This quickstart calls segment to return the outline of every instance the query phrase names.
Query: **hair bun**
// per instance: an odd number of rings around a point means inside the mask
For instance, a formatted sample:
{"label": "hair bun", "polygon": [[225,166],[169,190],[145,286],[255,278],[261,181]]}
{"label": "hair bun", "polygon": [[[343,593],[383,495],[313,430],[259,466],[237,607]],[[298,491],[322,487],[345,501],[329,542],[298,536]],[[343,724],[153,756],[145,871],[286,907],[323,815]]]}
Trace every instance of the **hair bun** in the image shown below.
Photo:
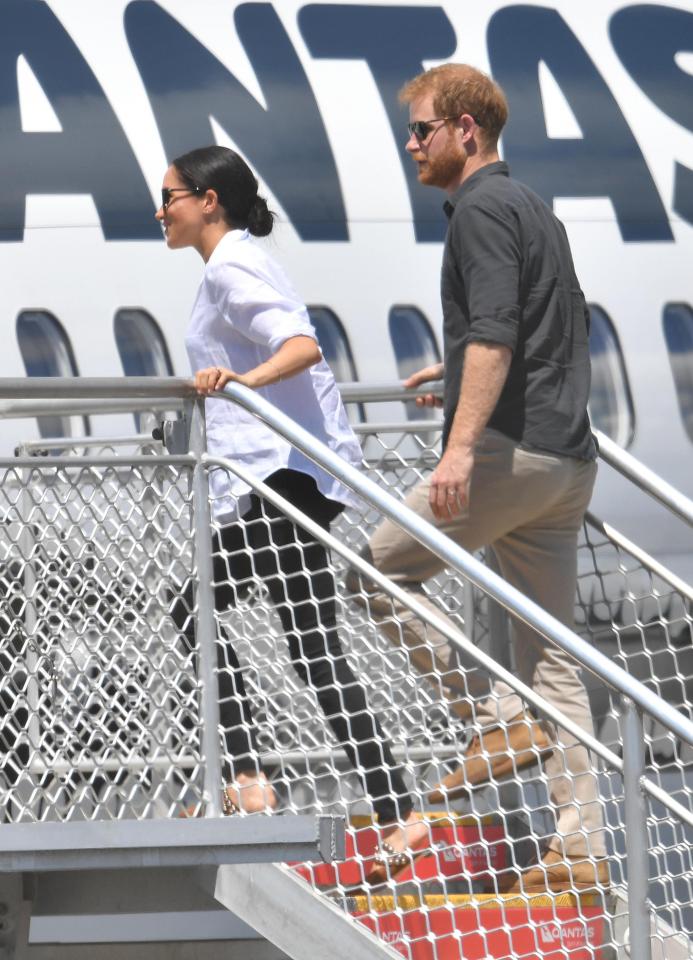
{"label": "hair bun", "polygon": [[250,209],[247,219],[247,227],[250,233],[255,236],[267,236],[272,230],[274,222],[274,215],[269,209],[266,200],[258,195]]}

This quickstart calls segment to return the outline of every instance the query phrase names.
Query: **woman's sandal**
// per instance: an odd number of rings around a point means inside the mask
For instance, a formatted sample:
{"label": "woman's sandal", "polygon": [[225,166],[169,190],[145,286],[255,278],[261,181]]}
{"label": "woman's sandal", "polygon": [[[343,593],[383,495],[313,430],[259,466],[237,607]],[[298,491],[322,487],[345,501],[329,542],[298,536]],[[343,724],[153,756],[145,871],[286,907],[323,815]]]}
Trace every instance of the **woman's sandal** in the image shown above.
{"label": "woman's sandal", "polygon": [[[178,815],[179,818],[195,818],[204,816],[204,804],[200,803],[196,803],[183,808]],[[239,809],[236,804],[232,801],[224,788],[222,792],[222,811],[223,815],[228,816],[239,813]]]}
{"label": "woman's sandal", "polygon": [[393,879],[413,862],[411,854],[405,851],[397,852],[388,841],[381,841],[381,852],[374,859],[375,867],[365,876],[365,881],[370,885],[376,885],[384,883],[389,879]]}
{"label": "woman's sandal", "polygon": [[[241,807],[233,800],[229,794],[229,788],[227,787],[222,790],[222,812],[224,816],[238,815],[241,811]],[[178,815],[181,818],[191,818],[203,816],[204,810],[204,805],[199,804],[193,804],[183,809]],[[252,811],[246,811],[251,813],[258,812],[265,812],[272,809],[276,804],[276,798],[274,804],[266,803],[264,810]]]}
{"label": "woman's sandal", "polygon": [[226,788],[222,792],[222,811],[225,816],[231,816],[240,812],[239,808],[231,799]]}
{"label": "woman's sandal", "polygon": [[409,846],[404,850],[398,851],[386,840],[382,840],[380,844],[380,853],[374,857],[374,868],[365,876],[365,882],[371,886],[385,883],[389,880],[396,880],[397,876],[405,870],[413,866],[416,860],[430,851],[429,835],[427,832],[413,847]]}

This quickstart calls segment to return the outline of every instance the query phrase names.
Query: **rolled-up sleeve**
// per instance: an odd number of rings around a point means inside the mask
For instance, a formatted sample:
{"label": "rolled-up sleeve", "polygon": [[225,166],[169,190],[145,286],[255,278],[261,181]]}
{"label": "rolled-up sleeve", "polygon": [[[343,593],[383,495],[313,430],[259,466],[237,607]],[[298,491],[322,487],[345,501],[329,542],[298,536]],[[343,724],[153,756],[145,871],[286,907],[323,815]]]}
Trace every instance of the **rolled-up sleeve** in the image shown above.
{"label": "rolled-up sleeve", "polygon": [[206,280],[210,294],[225,322],[249,340],[274,352],[287,340],[297,336],[308,336],[317,341],[316,333],[311,323],[305,305],[297,299],[293,299],[273,286],[270,281],[241,264],[225,262],[215,266],[207,271]]}
{"label": "rolled-up sleeve", "polygon": [[468,299],[469,325],[466,342],[480,342],[501,344],[514,351],[517,344],[520,320],[520,278],[521,260],[519,227],[511,211],[506,211],[500,207],[478,206],[470,203],[454,216],[450,225],[452,246]]}

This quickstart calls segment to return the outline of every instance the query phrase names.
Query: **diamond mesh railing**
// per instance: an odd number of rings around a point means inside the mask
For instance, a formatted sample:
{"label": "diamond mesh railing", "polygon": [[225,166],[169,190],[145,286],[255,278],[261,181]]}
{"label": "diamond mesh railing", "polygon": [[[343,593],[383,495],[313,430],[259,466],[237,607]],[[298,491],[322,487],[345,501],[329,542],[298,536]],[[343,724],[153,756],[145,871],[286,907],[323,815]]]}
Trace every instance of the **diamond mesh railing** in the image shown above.
{"label": "diamond mesh railing", "polygon": [[[277,814],[347,813],[351,819],[349,857],[339,867],[321,864],[291,868],[311,888],[376,933],[384,945],[411,959],[461,957],[642,955],[651,922],[656,944],[665,956],[687,955],[692,931],[690,724],[674,724],[655,696],[638,700],[640,686],[612,688],[587,674],[598,739],[589,739],[610,860],[611,889],[526,897],[503,891],[519,869],[539,859],[556,829],[550,795],[556,772],[537,762],[445,804],[429,802],[430,789],[458,760],[474,731],[474,714],[498,672],[523,692],[528,706],[547,718],[553,710],[517,683],[508,660],[508,616],[495,600],[495,581],[479,579],[476,567],[454,562],[424,588],[458,630],[432,660],[428,643],[410,649],[393,641],[400,632],[396,611],[373,613],[369,569],[350,577],[358,551],[382,516],[376,500],[341,514],[330,535],[317,528],[298,547],[294,574],[275,574],[290,546],[274,539],[280,519],[265,506],[255,523],[266,532],[264,547],[241,520],[233,548],[216,543],[214,558],[223,565],[224,609],[207,611],[217,640],[221,738],[205,724],[200,696],[205,684],[192,617],[198,608],[190,586],[198,574],[193,533],[209,542],[222,528],[193,522],[196,459],[184,453],[170,454],[145,437],[63,444],[63,456],[56,456],[57,441],[38,442],[2,463],[0,573],[4,589],[0,733],[5,822],[19,822],[176,817],[185,807],[200,813],[213,800],[207,759],[213,740],[227,780],[239,769],[238,735],[254,730],[251,757],[266,770],[277,795]],[[578,632],[631,676],[684,712],[690,681],[690,588],[601,521],[588,515],[579,549]],[[430,824],[423,854],[402,873],[375,887],[367,879],[380,844],[375,811],[382,806],[382,778],[373,775],[355,714],[339,725],[348,708],[341,652],[333,643],[331,612],[321,610],[332,589],[304,601],[317,616],[315,650],[327,645],[322,681],[296,630],[300,604],[277,601],[277,580],[307,577],[333,583],[336,623],[346,661],[383,729],[369,735],[379,757],[375,772],[388,773],[380,742],[389,743],[408,795]],[[436,466],[438,440],[436,423],[364,423],[364,473],[401,502],[407,490]],[[620,699],[624,689],[641,706],[654,709],[639,742],[649,747],[641,770],[634,752],[625,759],[625,776],[636,788],[647,760],[647,833],[637,832],[624,785],[623,732],[638,730],[638,712]],[[570,762],[570,723],[560,724],[556,755]],[[207,470],[230,477],[243,471],[239,465],[207,458]],[[252,719],[232,713],[241,675]],[[269,504],[277,495],[246,478]],[[625,898],[628,874],[640,913]],[[649,876],[650,910],[640,893]],[[650,863],[634,863],[638,843]],[[314,557],[318,541],[327,551]]]}
{"label": "diamond mesh railing", "polygon": [[53,466],[37,459],[30,465],[3,464],[0,500],[3,519],[0,566],[4,609],[2,749],[6,756],[5,771],[11,786],[4,815],[11,821],[172,815],[189,791],[200,797],[200,754],[195,690],[190,681],[192,653],[183,648],[167,613],[166,586],[175,578],[191,574],[189,477],[192,467],[160,455],[137,463],[97,463],[81,456],[76,466]]}

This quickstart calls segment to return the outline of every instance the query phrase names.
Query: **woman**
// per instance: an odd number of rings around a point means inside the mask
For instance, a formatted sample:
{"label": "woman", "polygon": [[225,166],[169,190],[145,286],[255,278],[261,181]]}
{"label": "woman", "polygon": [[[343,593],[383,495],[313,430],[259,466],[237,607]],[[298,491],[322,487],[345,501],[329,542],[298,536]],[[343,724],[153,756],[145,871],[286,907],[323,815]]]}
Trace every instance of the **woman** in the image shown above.
{"label": "woman", "polygon": [[[194,247],[206,263],[185,341],[199,394],[208,395],[234,381],[262,391],[267,398],[351,463],[360,464],[362,454],[346,417],[333,377],[321,354],[307,312],[278,265],[249,238],[270,234],[274,218],[257,191],[258,183],[244,160],[231,149],[214,146],[192,151],[174,160],[164,176],[158,220],[163,224],[168,248]],[[382,826],[382,854],[369,880],[379,883],[412,861],[406,851],[422,847],[428,839],[427,825],[416,812],[378,724],[370,714],[364,691],[348,665],[337,634],[334,584],[326,549],[232,475],[213,470],[211,484],[218,532],[214,536],[215,606],[220,613],[233,605],[242,582],[261,578],[270,592],[288,639],[292,663],[303,680],[312,685],[333,732],[354,765],[364,771],[365,786]],[[240,462],[324,528],[353,500],[349,491],[239,406],[216,399],[206,404],[208,452]],[[255,812],[276,806],[276,795],[257,761],[258,751],[239,664],[229,644],[225,650],[231,669],[220,669],[221,720],[234,770],[224,794],[225,811]]]}

